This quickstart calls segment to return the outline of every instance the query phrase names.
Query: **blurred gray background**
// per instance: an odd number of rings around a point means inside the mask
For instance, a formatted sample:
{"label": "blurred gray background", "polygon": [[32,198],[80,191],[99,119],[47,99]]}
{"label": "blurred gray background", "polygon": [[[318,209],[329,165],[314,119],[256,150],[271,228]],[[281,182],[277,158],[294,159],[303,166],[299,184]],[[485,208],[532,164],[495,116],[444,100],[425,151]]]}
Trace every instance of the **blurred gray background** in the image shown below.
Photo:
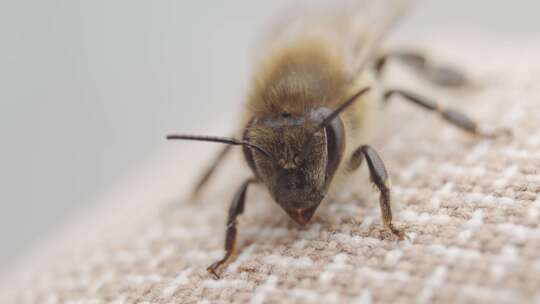
{"label": "blurred gray background", "polygon": [[[0,169],[0,271],[6,268],[14,258],[52,230],[78,208],[92,204],[164,147],[164,135],[170,131],[203,132],[211,121],[229,119],[234,123],[246,87],[255,44],[272,18],[291,1],[201,1],[166,0],[154,1],[110,0],[0,0],[0,134],[1,138]],[[477,32],[487,32],[502,38],[519,36],[537,40],[540,33],[540,1],[465,1],[424,0],[419,2],[394,36],[414,38],[444,28],[457,27]]]}

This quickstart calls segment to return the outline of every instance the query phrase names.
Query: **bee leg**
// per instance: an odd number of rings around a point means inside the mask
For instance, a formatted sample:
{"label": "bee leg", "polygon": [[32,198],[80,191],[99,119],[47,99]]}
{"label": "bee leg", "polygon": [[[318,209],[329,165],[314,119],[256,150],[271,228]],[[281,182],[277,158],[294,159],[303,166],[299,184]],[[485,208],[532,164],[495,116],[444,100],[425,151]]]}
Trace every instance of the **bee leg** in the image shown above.
{"label": "bee leg", "polygon": [[386,169],[384,163],[375,150],[371,147],[367,145],[363,145],[357,148],[351,157],[348,168],[351,171],[356,170],[362,163],[363,158],[365,157],[370,173],[370,179],[380,191],[380,197],[379,202],[384,225],[393,234],[400,240],[404,240],[404,235],[403,231],[396,229],[392,223],[392,217],[390,195],[391,181]]}
{"label": "bee leg", "polygon": [[398,95],[411,102],[427,110],[438,113],[443,119],[457,127],[469,133],[487,138],[496,138],[502,136],[507,137],[511,137],[512,135],[511,131],[507,129],[502,129],[489,132],[482,131],[474,121],[466,115],[456,110],[445,108],[433,101],[429,100],[407,91],[396,89],[385,91],[384,98],[384,102],[388,102],[393,95]]}
{"label": "bee leg", "polygon": [[237,191],[233,199],[229,209],[225,239],[225,254],[223,258],[216,262],[210,265],[206,270],[213,275],[215,279],[219,279],[219,274],[218,276],[217,270],[228,261],[233,254],[235,249],[235,245],[237,232],[236,223],[237,225],[237,217],[242,214],[244,210],[245,200],[247,189],[250,184],[257,181],[252,178],[245,181]]}
{"label": "bee leg", "polygon": [[232,147],[231,145],[225,145],[221,150],[215,157],[208,168],[204,172],[198,180],[193,189],[191,195],[192,198],[196,198],[213,174],[217,168],[222,162]]}
{"label": "bee leg", "polygon": [[467,86],[470,82],[464,73],[453,67],[444,65],[436,65],[430,62],[424,55],[419,52],[411,51],[395,51],[393,52],[389,52],[378,57],[375,61],[375,70],[378,76],[381,78],[385,67],[389,60],[395,60],[405,64],[414,70],[419,75],[434,84],[442,87],[453,88],[457,88]]}

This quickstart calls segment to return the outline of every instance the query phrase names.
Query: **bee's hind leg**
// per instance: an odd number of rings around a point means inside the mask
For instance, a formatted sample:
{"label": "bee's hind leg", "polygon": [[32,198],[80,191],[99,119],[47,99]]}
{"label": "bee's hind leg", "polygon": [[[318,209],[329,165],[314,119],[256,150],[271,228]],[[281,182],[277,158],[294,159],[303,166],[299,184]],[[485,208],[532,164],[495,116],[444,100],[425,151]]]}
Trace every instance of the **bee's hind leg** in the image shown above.
{"label": "bee's hind leg", "polygon": [[245,204],[245,199],[248,186],[252,183],[257,181],[253,178],[252,178],[245,181],[237,191],[233,199],[229,209],[228,216],[226,233],[225,238],[225,254],[223,258],[210,265],[206,270],[213,275],[217,279],[219,279],[218,269],[226,263],[230,259],[234,252],[235,248],[236,239],[237,231],[236,225],[238,216],[243,213]]}
{"label": "bee's hind leg", "polygon": [[348,168],[349,171],[354,171],[362,164],[363,158],[365,158],[370,172],[370,179],[380,191],[380,196],[379,201],[383,222],[387,229],[400,240],[404,240],[404,232],[394,227],[392,223],[392,216],[390,196],[391,181],[386,169],[384,163],[375,150],[371,147],[367,145],[363,145],[355,150],[349,161]]}
{"label": "bee's hind leg", "polygon": [[384,94],[384,103],[389,102],[392,96],[397,95],[412,103],[425,109],[431,111],[438,113],[441,117],[441,118],[459,128],[471,134],[486,138],[511,137],[513,133],[507,129],[500,129],[489,132],[484,131],[480,129],[475,121],[459,111],[443,107],[443,106],[433,101],[404,90],[398,89],[389,89]]}
{"label": "bee's hind leg", "polygon": [[470,82],[465,73],[454,67],[446,65],[440,65],[433,63],[425,56],[421,53],[416,51],[391,51],[383,54],[376,58],[375,63],[375,70],[379,78],[382,77],[386,66],[388,62],[394,60],[404,64],[413,69],[417,74],[431,83],[441,87],[452,88],[458,88],[468,86]]}

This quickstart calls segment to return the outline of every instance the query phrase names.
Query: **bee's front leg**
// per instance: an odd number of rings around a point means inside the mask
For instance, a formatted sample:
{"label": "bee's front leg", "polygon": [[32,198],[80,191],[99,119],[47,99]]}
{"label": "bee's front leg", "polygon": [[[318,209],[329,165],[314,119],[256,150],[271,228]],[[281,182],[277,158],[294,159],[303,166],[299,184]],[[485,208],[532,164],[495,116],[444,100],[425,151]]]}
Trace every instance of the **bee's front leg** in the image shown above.
{"label": "bee's front leg", "polygon": [[384,164],[382,160],[374,149],[367,145],[363,145],[355,150],[349,162],[349,170],[352,171],[357,169],[361,164],[364,156],[368,165],[371,180],[380,191],[380,197],[379,202],[384,225],[400,240],[404,240],[404,235],[403,231],[396,229],[392,223],[392,217],[390,195],[391,181]]}
{"label": "bee's front leg", "polygon": [[233,254],[235,247],[237,231],[236,225],[238,216],[243,213],[244,209],[246,193],[248,187],[250,183],[256,182],[256,179],[250,178],[243,183],[236,193],[229,209],[225,239],[225,253],[224,257],[220,260],[214,263],[207,268],[207,271],[213,275],[217,279],[219,279],[219,274],[218,276],[217,270],[227,262]]}

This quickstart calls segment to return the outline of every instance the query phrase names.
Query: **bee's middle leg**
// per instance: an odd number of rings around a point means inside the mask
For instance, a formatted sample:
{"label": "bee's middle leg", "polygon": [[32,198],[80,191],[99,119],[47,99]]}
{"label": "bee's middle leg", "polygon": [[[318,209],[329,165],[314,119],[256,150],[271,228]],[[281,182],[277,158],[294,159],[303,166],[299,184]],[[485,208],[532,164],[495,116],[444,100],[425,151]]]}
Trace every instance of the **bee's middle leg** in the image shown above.
{"label": "bee's middle leg", "polygon": [[446,108],[434,101],[408,91],[399,89],[389,89],[384,94],[384,103],[389,102],[391,98],[396,95],[401,97],[410,102],[425,109],[439,114],[441,118],[455,126],[471,134],[486,138],[512,137],[512,132],[507,129],[498,129],[491,132],[488,132],[481,130],[476,122],[465,114],[457,110]]}
{"label": "bee's middle leg", "polygon": [[392,221],[392,216],[390,196],[391,181],[386,169],[383,161],[374,149],[368,145],[363,145],[355,150],[349,161],[348,168],[349,171],[353,171],[360,167],[364,158],[366,159],[370,174],[370,179],[380,191],[380,195],[379,202],[384,225],[390,231],[402,241],[404,238],[404,233],[393,226]]}
{"label": "bee's middle leg", "polygon": [[411,68],[420,76],[431,83],[441,87],[452,88],[459,88],[471,84],[465,73],[454,67],[446,65],[440,65],[432,63],[425,55],[417,51],[391,51],[378,56],[375,60],[375,71],[379,77],[383,77],[384,70],[389,61],[396,61],[402,63]]}
{"label": "bee's middle leg", "polygon": [[210,265],[207,269],[216,279],[219,279],[219,274],[218,276],[217,270],[226,263],[230,259],[234,252],[235,248],[236,239],[237,231],[236,225],[238,216],[243,213],[245,204],[245,199],[248,186],[252,183],[257,181],[253,178],[249,178],[251,179],[246,180],[237,191],[230,206],[228,214],[227,226],[225,238],[225,254],[223,258]]}

